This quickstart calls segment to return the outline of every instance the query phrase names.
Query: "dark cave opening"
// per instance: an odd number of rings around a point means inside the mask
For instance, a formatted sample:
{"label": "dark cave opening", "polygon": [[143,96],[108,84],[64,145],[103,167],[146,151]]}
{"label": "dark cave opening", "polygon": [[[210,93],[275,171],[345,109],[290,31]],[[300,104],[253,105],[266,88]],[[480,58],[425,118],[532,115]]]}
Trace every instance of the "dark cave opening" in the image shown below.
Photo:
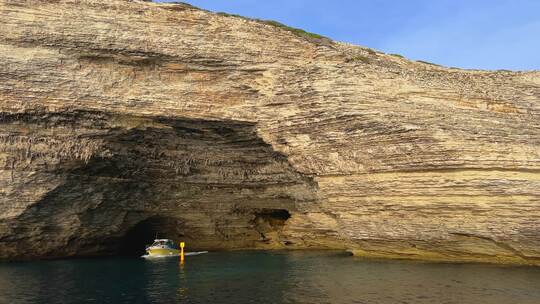
{"label": "dark cave opening", "polygon": [[[222,243],[218,235],[195,235],[200,232],[194,231],[187,233],[190,229],[186,227],[183,220],[169,216],[155,215],[139,222],[128,230],[117,242],[117,247],[116,254],[126,256],[140,256],[144,254],[146,246],[152,243],[154,239],[171,239],[177,244],[181,241],[186,241],[192,244],[196,244],[201,245],[200,241],[204,242],[211,240],[206,245],[214,246],[213,242]],[[268,244],[276,242],[280,242],[280,233],[291,215],[289,211],[285,209],[277,209],[264,208],[260,209],[252,209],[246,212],[246,216],[250,215],[251,219],[244,228],[234,227],[231,229],[239,233],[231,235],[232,238],[226,241],[238,244],[245,244],[240,247],[250,247],[251,242],[262,242]],[[250,231],[256,231],[260,238],[246,237],[246,234],[238,231]],[[227,245],[222,248],[227,250]],[[209,249],[203,246],[201,249]]]}
{"label": "dark cave opening", "polygon": [[183,235],[182,221],[175,218],[159,216],[154,216],[140,222],[128,230],[125,235],[121,238],[117,252],[118,255],[133,256],[140,256],[144,254],[146,246],[152,243],[154,239],[158,238],[163,239],[172,239],[176,244]]}
{"label": "dark cave opening", "polygon": [[260,219],[266,221],[264,222],[268,222],[271,226],[276,227],[283,226],[286,221],[291,217],[291,215],[288,210],[284,209],[269,209],[263,208],[265,209],[260,209],[254,212],[256,219]]}
{"label": "dark cave opening", "polygon": [[291,216],[290,211],[283,209],[259,209],[254,212],[254,218],[252,222],[254,228],[259,234],[261,238],[260,241],[268,244],[275,241],[278,241],[279,237],[279,234],[282,230],[286,222]]}

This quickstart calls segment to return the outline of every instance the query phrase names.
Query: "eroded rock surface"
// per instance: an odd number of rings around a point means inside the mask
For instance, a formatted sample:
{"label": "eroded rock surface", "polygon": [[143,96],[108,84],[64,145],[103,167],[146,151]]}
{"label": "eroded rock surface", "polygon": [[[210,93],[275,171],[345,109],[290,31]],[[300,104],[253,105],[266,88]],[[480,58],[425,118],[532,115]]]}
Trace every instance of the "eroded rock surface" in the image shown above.
{"label": "eroded rock surface", "polygon": [[475,71],[444,68],[293,32],[288,29],[238,17],[218,15],[180,4],[159,4],[140,1],[23,1],[1,0],[0,13],[0,258],[39,258],[129,252],[142,245],[158,231],[162,237],[185,239],[192,248],[209,249],[259,248],[347,248],[360,255],[406,258],[540,264],[540,72]]}

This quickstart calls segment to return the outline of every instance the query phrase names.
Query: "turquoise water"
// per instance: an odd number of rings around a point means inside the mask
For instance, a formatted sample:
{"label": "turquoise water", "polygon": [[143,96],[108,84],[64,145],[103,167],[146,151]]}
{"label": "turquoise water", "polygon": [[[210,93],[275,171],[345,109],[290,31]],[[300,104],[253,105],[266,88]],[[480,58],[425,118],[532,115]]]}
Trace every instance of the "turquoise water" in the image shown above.
{"label": "turquoise water", "polygon": [[379,261],[359,259],[336,252],[222,252],[188,257],[183,267],[176,258],[149,261],[143,259],[126,257],[28,262],[0,263],[0,303],[334,303],[443,303],[540,304],[540,267],[516,267],[470,264],[442,264],[396,261]]}

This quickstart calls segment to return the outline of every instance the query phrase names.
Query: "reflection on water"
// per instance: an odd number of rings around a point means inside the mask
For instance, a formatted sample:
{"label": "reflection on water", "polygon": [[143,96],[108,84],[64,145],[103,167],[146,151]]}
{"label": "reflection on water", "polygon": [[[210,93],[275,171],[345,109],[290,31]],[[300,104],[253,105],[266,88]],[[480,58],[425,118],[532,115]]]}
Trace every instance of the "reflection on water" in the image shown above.
{"label": "reflection on water", "polygon": [[362,260],[334,252],[223,252],[191,257],[186,257],[185,265],[181,265],[178,259],[147,260],[134,258],[113,258],[11,263],[0,263],[0,303],[416,303],[457,303],[492,304],[505,303],[540,304],[540,267],[511,267],[470,264],[443,264],[408,262]]}

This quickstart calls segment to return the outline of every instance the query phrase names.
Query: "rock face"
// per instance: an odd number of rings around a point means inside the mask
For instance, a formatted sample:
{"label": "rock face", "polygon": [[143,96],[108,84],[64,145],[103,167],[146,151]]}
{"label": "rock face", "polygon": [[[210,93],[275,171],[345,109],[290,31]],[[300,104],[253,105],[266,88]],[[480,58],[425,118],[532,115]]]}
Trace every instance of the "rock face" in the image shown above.
{"label": "rock face", "polygon": [[259,248],[321,248],[350,249],[357,255],[444,260],[540,264],[540,72],[475,71],[445,68],[336,42],[259,21],[211,13],[181,4],[160,4],[138,1],[0,0],[0,258],[7,259],[73,256],[134,252],[159,233],[161,237],[186,240],[190,248],[211,249]]}

